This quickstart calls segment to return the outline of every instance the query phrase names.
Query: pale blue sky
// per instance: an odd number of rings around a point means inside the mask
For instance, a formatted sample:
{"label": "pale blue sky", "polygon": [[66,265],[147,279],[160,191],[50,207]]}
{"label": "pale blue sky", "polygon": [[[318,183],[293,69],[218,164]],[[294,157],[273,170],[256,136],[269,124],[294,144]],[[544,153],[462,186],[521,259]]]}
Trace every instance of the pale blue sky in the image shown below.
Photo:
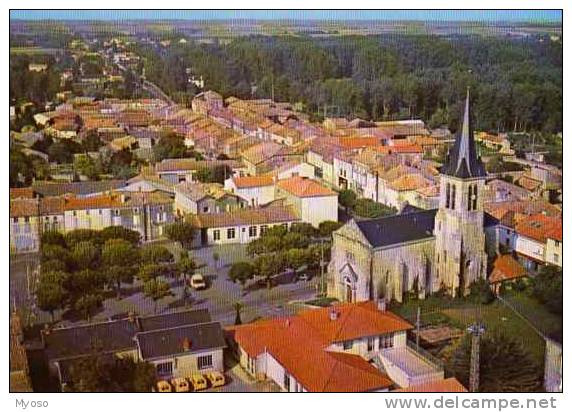
{"label": "pale blue sky", "polygon": [[539,21],[562,22],[562,12],[558,10],[378,10],[314,10],[240,10],[236,11],[226,10],[73,10],[11,10],[10,15],[11,19],[24,19],[43,20],[47,19],[62,20],[123,20],[127,19],[200,20],[257,19],[270,20],[291,19],[300,20],[407,20],[432,21],[513,21],[526,22]]}

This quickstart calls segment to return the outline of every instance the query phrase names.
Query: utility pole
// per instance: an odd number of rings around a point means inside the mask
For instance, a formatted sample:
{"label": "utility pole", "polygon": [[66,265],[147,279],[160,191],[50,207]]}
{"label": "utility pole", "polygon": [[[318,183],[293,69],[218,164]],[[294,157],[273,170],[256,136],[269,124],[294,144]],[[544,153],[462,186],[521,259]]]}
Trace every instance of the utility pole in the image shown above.
{"label": "utility pole", "polygon": [[324,256],[323,245],[324,241],[322,238],[320,243],[321,245],[321,256],[320,260],[321,276],[321,294],[325,294],[324,291]]}
{"label": "utility pole", "polygon": [[421,313],[420,306],[418,305],[417,309],[416,328],[416,346],[418,352],[419,350],[420,330],[420,323]]}
{"label": "utility pole", "polygon": [[479,384],[480,362],[480,337],[485,333],[485,328],[483,324],[479,322],[476,322],[468,327],[468,332],[472,335],[471,340],[470,363],[469,388],[470,392],[478,392]]}

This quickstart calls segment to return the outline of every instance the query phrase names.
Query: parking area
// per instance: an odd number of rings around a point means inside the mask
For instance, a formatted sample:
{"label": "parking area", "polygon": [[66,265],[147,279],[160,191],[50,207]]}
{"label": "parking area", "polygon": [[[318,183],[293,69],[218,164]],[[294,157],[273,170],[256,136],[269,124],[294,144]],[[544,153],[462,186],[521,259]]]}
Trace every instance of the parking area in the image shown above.
{"label": "parking area", "polygon": [[[118,299],[111,293],[109,298],[104,301],[103,306],[93,317],[91,321],[98,321],[125,316],[130,312],[146,315],[187,308],[205,308],[209,310],[213,319],[225,324],[233,324],[235,319],[235,302],[242,303],[241,320],[246,322],[265,317],[273,317],[293,314],[301,308],[300,302],[315,298],[320,278],[296,281],[294,277],[278,277],[275,285],[270,290],[262,283],[242,290],[241,286],[228,280],[228,272],[233,262],[250,259],[246,253],[246,245],[226,245],[191,250],[190,254],[201,267],[196,271],[206,278],[207,288],[202,290],[193,290],[188,287],[185,295],[183,281],[175,279],[169,279],[172,295],[158,301],[157,305],[143,294],[143,284],[137,280],[130,284],[122,284],[122,298]],[[10,265],[10,296],[11,304],[16,304],[25,314],[25,323],[48,323],[51,318],[49,314],[33,307],[33,300],[28,292],[30,281],[33,285],[33,274],[39,263],[39,254],[11,256]],[[55,311],[55,318],[65,325],[84,323],[84,320],[68,312]],[[178,261],[181,247],[171,242],[160,242],[171,250]]]}

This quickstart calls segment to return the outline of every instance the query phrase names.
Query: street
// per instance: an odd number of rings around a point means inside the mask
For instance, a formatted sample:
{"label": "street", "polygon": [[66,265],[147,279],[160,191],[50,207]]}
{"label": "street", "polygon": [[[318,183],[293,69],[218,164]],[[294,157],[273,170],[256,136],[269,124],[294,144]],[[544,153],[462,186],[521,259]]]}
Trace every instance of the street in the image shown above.
{"label": "street", "polygon": [[[296,281],[291,277],[281,276],[276,278],[275,284],[270,290],[264,285],[253,281],[242,291],[241,286],[228,280],[228,272],[233,262],[247,259],[245,245],[227,245],[192,250],[191,254],[200,266],[197,272],[203,274],[207,282],[207,288],[199,291],[189,289],[188,296],[185,302],[182,280],[168,279],[171,286],[172,295],[157,301],[157,313],[179,310],[185,307],[208,309],[213,319],[227,325],[235,322],[235,302],[242,302],[241,318],[244,323],[260,318],[282,316],[294,313],[304,306],[302,302],[312,299],[316,296],[319,279],[315,278],[308,281]],[[36,309],[32,311],[31,302],[28,298],[28,287],[27,272],[30,279],[39,262],[38,254],[12,256],[10,264],[10,293],[11,305],[16,305],[25,315],[24,319],[26,323],[45,323],[51,320],[49,313]],[[122,298],[118,300],[112,295],[104,301],[103,306],[93,317],[92,321],[100,321],[127,315],[130,311],[142,315],[147,315],[155,313],[155,302],[144,296],[142,283],[137,280],[132,284],[122,284]],[[65,326],[87,322],[70,312],[56,311],[55,318]],[[170,243],[169,248],[178,260],[180,249]],[[213,251],[220,257],[217,261],[213,257]]]}

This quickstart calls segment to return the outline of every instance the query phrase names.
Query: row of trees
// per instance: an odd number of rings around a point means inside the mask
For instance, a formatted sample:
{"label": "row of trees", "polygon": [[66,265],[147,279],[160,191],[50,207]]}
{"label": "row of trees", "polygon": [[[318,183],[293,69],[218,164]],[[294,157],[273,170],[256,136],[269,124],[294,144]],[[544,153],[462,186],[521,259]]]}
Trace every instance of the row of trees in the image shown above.
{"label": "row of trees", "polygon": [[339,194],[339,204],[344,207],[347,213],[353,214],[365,218],[375,218],[393,215],[397,213],[396,209],[368,198],[359,198],[355,192],[349,189],[344,189]]}
{"label": "row of trees", "polygon": [[[247,253],[254,259],[250,261],[236,262],[229,271],[229,279],[234,282],[239,283],[244,289],[249,281],[256,278],[264,280],[270,289],[273,277],[282,273],[288,269],[296,271],[301,268],[313,269],[319,266],[323,256],[324,262],[329,260],[330,247],[329,238],[334,230],[340,227],[340,222],[323,222],[318,229],[307,223],[293,224],[289,231],[285,226],[275,226],[267,230],[257,239],[249,243],[247,247]],[[316,243],[323,240],[328,240],[328,244]]]}
{"label": "row of trees", "polygon": [[458,36],[448,37],[396,34],[389,35],[324,38],[250,36],[236,39],[229,44],[200,45],[192,43],[172,45],[168,50],[137,47],[137,51],[144,56],[147,76],[169,93],[188,89],[186,68],[204,76],[207,88],[216,90],[226,96],[271,98],[299,104],[316,117],[323,115],[339,115],[377,120],[414,116],[428,120],[431,126],[447,125],[455,131],[462,110],[461,103],[466,87],[471,86],[473,96],[476,128],[488,130],[541,130],[555,132],[562,129],[562,42],[541,41],[535,35],[521,40],[487,36]]}
{"label": "row of trees", "polygon": [[185,276],[192,275],[196,267],[194,260],[185,251],[176,264],[172,254],[166,247],[159,245],[148,245],[140,246],[140,233],[118,226],[111,226],[100,231],[84,229],[75,230],[63,235],[58,232],[47,232],[42,235],[41,269],[36,291],[37,302],[40,309],[50,312],[54,321],[54,311],[59,310],[72,309],[82,314],[88,320],[101,305],[110,291],[114,290],[116,297],[120,300],[122,284],[131,284],[136,278],[143,282],[143,293],[154,302],[156,312],[158,300],[172,294],[171,285],[166,278],[173,278],[179,281],[185,281]]}

